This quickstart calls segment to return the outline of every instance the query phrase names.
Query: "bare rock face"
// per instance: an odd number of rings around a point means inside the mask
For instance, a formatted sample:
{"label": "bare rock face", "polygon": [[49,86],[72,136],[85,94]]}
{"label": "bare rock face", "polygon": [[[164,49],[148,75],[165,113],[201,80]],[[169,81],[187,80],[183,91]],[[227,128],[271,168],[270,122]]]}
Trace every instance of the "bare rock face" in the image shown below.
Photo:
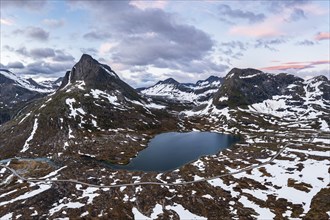
{"label": "bare rock face", "polygon": [[71,71],[67,71],[61,85],[59,89],[60,90],[72,83],[79,81],[83,81],[88,88],[96,88],[102,90],[118,90],[126,96],[134,100],[138,100],[139,96],[135,90],[119,78],[117,74],[108,66],[100,63],[89,55],[83,54],[78,63],[74,65]]}
{"label": "bare rock face", "polygon": [[85,81],[86,84],[91,86],[96,85],[100,86],[100,84],[105,84],[114,79],[114,78],[118,78],[117,74],[113,71],[111,69],[109,66],[101,64],[89,55],[85,54],[83,54],[81,58],[77,64],[72,68],[72,70],[67,72],[64,80],[60,88],[63,88],[69,81],[69,83],[73,83],[80,80]]}

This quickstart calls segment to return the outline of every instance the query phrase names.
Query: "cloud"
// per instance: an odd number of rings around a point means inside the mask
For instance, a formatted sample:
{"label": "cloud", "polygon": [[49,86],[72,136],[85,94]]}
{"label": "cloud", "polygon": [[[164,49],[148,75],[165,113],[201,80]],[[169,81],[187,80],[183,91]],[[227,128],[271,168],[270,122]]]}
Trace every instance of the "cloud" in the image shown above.
{"label": "cloud", "polygon": [[[69,54],[63,50],[48,48],[33,48],[29,50],[24,47],[22,47],[14,51],[24,56],[24,58],[28,57],[32,59],[37,61],[30,63],[24,66],[20,71],[23,74],[29,74],[36,75],[34,74],[59,75],[64,75],[65,71],[72,68],[73,64],[74,66],[75,58],[70,54]],[[16,65],[16,68],[21,67],[22,67],[19,63],[13,63],[12,66]]]}
{"label": "cloud", "polygon": [[234,35],[238,35],[243,36],[260,38],[267,37],[274,37],[279,36],[283,33],[273,27],[264,25],[258,25],[256,26],[240,26],[232,27],[229,31],[230,34]]}
{"label": "cloud", "polygon": [[224,42],[219,45],[222,46],[223,46],[231,48],[239,49],[245,51],[247,50],[247,44],[244,43],[240,41],[232,41],[228,42]]}
{"label": "cloud", "polygon": [[43,22],[44,24],[52,28],[58,28],[64,25],[64,20],[60,19],[62,20],[52,19],[44,19]]}
{"label": "cloud", "polygon": [[23,69],[25,67],[24,64],[18,61],[14,62],[9,62],[6,67],[6,68],[11,69]]}
{"label": "cloud", "polygon": [[163,0],[146,1],[139,1],[133,0],[129,2],[129,4],[143,10],[147,9],[152,8],[164,9],[167,4],[167,1]]}
{"label": "cloud", "polygon": [[99,53],[100,55],[104,55],[110,53],[110,50],[118,46],[118,43],[112,43],[109,42],[101,44],[100,48],[99,49]]}
{"label": "cloud", "polygon": [[49,75],[58,74],[64,75],[64,73],[68,70],[72,68],[72,63],[68,62],[57,62],[51,63],[43,61],[39,61],[31,63],[25,66],[27,67],[21,70],[22,75],[23,74],[33,74],[31,75],[45,74]]}
{"label": "cloud", "polygon": [[320,32],[313,38],[318,41],[325,40],[329,40],[330,38],[330,32]]}
{"label": "cloud", "polygon": [[88,54],[94,56],[96,56],[98,52],[95,48],[80,48],[80,51],[84,54]]}
{"label": "cloud", "polygon": [[50,48],[32,48],[31,50],[27,50],[26,47],[21,47],[18,49],[14,51],[23,56],[26,57],[32,58],[33,60],[37,60],[50,58],[53,62],[71,62],[73,65],[73,63],[75,59],[72,55],[65,52],[65,50],[54,49]]}
{"label": "cloud", "polygon": [[267,0],[269,1],[264,1],[263,3],[268,5],[268,10],[272,13],[277,15],[278,16],[282,16],[286,22],[296,22],[307,18],[305,11],[310,12],[314,14],[315,6],[314,8],[312,4],[310,4],[311,0],[285,0],[281,1],[277,0]]}
{"label": "cloud", "polygon": [[308,3],[310,1],[308,0],[286,0],[282,1],[278,0],[269,0],[262,3],[269,5],[268,6],[268,10],[272,13],[280,13],[284,10],[290,8],[290,9],[300,7]]}
{"label": "cloud", "polygon": [[249,23],[255,23],[260,22],[265,20],[266,16],[263,14],[262,13],[256,14],[252,12],[248,11],[243,11],[239,9],[233,9],[229,6],[224,4],[222,4],[218,6],[218,10],[221,16],[226,16],[231,19],[239,19],[248,20]]}
{"label": "cloud", "polygon": [[46,58],[50,57],[54,57],[55,55],[55,51],[53,49],[49,48],[34,48],[36,49],[31,49],[29,53],[30,56],[35,59]]}
{"label": "cloud", "polygon": [[0,23],[1,25],[12,26],[14,23],[12,20],[3,18],[0,18]]}
{"label": "cloud", "polygon": [[122,76],[125,80],[127,82],[134,88],[141,87],[150,86],[154,84],[160,80],[160,76],[156,74],[149,72],[145,71],[137,71],[133,72],[127,76]]}
{"label": "cloud", "polygon": [[43,29],[39,27],[34,27],[30,26],[32,27],[28,27],[25,29],[17,29],[12,32],[15,35],[21,35],[23,34],[28,37],[35,40],[42,41],[47,41],[49,37],[49,32],[48,32]]}
{"label": "cloud", "polygon": [[268,49],[272,51],[279,51],[274,47],[272,46],[282,44],[288,42],[282,38],[276,38],[274,39],[270,39],[264,40],[266,39],[260,39],[256,40],[255,47],[256,48],[263,48]]}
{"label": "cloud", "polygon": [[234,26],[229,29],[229,33],[232,35],[236,35],[255,38],[271,38],[278,37],[284,35],[283,31],[281,31],[281,27],[283,23],[283,19],[281,17],[277,16],[273,16],[269,17],[266,19],[261,23],[246,25],[240,25]]}
{"label": "cloud", "polygon": [[271,71],[275,71],[294,70],[302,70],[312,68],[318,65],[330,64],[330,60],[319,60],[321,61],[316,61],[298,62],[291,62],[283,63],[282,65],[266,67],[260,69],[262,70]]}
{"label": "cloud", "polygon": [[[202,69],[206,70],[210,67],[214,67],[213,73],[218,69],[217,64],[207,60],[209,55],[214,49],[215,43],[207,33],[191,25],[180,22],[175,14],[168,13],[158,8],[151,8],[141,9],[135,6],[131,5],[129,1],[99,1],[95,2],[81,1],[70,1],[73,5],[85,8],[95,16],[99,16],[98,26],[106,30],[111,30],[111,41],[105,42],[101,45],[99,50],[100,54],[112,63],[123,65],[128,69],[132,66],[148,66],[160,68],[177,68],[182,71],[189,70],[193,72],[193,66],[197,72]],[[111,7],[111,13],[108,12]]]}
{"label": "cloud", "polygon": [[189,65],[189,62],[193,60],[200,60],[213,48],[213,41],[204,33],[189,27],[185,32],[181,32],[176,35],[174,32],[172,37],[164,36],[169,33],[161,33],[149,38],[144,36],[135,37],[135,36],[124,38],[118,46],[113,48],[113,59],[128,65],[147,65],[152,64],[157,67],[161,67],[163,65],[168,66],[168,62],[172,62],[175,65],[180,65],[184,64]]}
{"label": "cloud", "polygon": [[1,1],[1,7],[6,8],[11,7],[18,8],[22,8],[32,10],[39,10],[43,8],[46,5],[47,1],[48,0],[29,0],[31,1],[25,0],[4,0],[6,1]]}
{"label": "cloud", "polygon": [[72,55],[68,54],[62,50],[55,50],[55,55],[52,59],[53,61],[60,62],[74,62],[75,58]]}
{"label": "cloud", "polygon": [[8,45],[4,45],[3,48],[5,50],[12,52],[15,50],[14,48]]}
{"label": "cloud", "polygon": [[312,46],[316,44],[314,41],[306,40],[302,41],[300,41],[296,42],[296,45],[303,46]]}
{"label": "cloud", "polygon": [[111,34],[107,32],[103,31],[92,31],[90,32],[89,32],[83,35],[83,39],[84,38],[88,40],[105,40],[111,37]]}
{"label": "cloud", "polygon": [[242,52],[242,51],[246,51],[248,48],[248,43],[244,43],[240,41],[231,41],[229,42],[224,42],[220,43],[219,51],[223,54],[232,57],[230,58],[239,59],[244,55]]}
{"label": "cloud", "polygon": [[25,32],[27,36],[33,39],[39,40],[42,41],[47,41],[49,37],[49,32],[47,32],[43,29],[38,27],[28,27]]}
{"label": "cloud", "polygon": [[23,56],[28,56],[29,52],[27,51],[26,47],[20,47],[19,49],[15,50],[17,53]]}
{"label": "cloud", "polygon": [[302,9],[294,8],[291,14],[290,13],[289,21],[290,21],[294,22],[302,19],[306,19],[306,17],[304,11]]}
{"label": "cloud", "polygon": [[316,76],[323,75],[327,77],[329,79],[330,79],[329,76],[329,70],[327,67],[326,69],[318,70],[301,70],[298,72],[299,76],[300,77],[305,79],[309,79],[314,77]]}

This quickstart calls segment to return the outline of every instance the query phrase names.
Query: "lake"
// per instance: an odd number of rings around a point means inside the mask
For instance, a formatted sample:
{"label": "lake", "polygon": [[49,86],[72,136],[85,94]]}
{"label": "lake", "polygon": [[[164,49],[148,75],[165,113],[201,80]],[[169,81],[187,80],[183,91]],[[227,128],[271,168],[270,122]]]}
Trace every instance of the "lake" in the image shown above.
{"label": "lake", "polygon": [[120,169],[142,171],[154,171],[161,172],[174,170],[205,155],[212,155],[216,154],[220,151],[229,147],[240,139],[236,136],[209,132],[198,132],[194,131],[185,133],[175,132],[163,133],[155,136],[149,143],[147,148],[139,152],[137,156],[131,160],[129,164],[125,165],[119,165],[109,164],[111,168]]}

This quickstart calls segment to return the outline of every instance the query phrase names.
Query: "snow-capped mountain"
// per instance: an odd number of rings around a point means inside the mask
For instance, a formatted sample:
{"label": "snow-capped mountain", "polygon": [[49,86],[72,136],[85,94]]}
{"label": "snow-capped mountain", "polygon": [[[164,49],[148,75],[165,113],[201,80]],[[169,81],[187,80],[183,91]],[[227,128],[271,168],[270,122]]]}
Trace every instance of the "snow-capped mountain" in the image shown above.
{"label": "snow-capped mountain", "polygon": [[31,79],[25,79],[15,74],[8,70],[4,69],[0,69],[0,124],[9,120],[16,114],[28,103],[36,99],[46,95],[54,90],[41,85]]}
{"label": "snow-capped mountain", "polygon": [[[41,156],[58,154],[62,155],[73,154],[74,146],[81,146],[74,150],[77,156],[84,153],[93,154],[100,158],[111,158],[114,156],[109,154],[109,143],[113,141],[123,139],[126,145],[130,143],[129,148],[141,149],[141,146],[134,143],[134,139],[129,139],[132,141],[126,141],[127,137],[120,135],[113,139],[113,132],[118,130],[118,128],[124,128],[131,132],[137,130],[151,130],[159,127],[163,117],[167,117],[169,113],[163,112],[166,106],[158,104],[142,97],[131,87],[120,79],[116,73],[108,66],[99,63],[89,55],[84,54],[75,66],[71,70],[67,72],[58,90],[54,93],[35,102],[22,110],[12,122],[15,126],[14,130],[9,129],[12,125],[4,124],[0,129],[0,145],[5,145],[5,148],[0,148],[0,154],[20,155],[33,154]],[[13,140],[10,136],[21,133],[19,138]],[[98,142],[94,142],[94,134],[98,134]],[[48,135],[44,136],[43,132],[47,130]],[[112,159],[121,160],[117,156]],[[12,148],[9,152],[7,147]],[[120,151],[121,147],[116,150]],[[161,116],[156,116],[161,113]],[[36,146],[43,146],[42,148]]]}
{"label": "snow-capped mountain", "polygon": [[[181,112],[181,114],[190,117],[194,116],[205,117],[214,123],[223,124],[235,124],[232,128],[239,133],[237,126],[244,124],[252,125],[254,119],[248,124],[245,119],[237,116],[243,114],[249,114],[248,119],[257,117],[265,123],[270,123],[269,126],[273,125],[277,126],[282,123],[293,128],[305,127],[310,129],[313,128],[329,131],[330,119],[330,81],[324,76],[318,76],[308,80],[304,80],[289,74],[282,73],[277,75],[264,73],[258,70],[252,69],[240,69],[234,68],[229,72],[220,88],[208,102],[204,107],[197,110],[190,110]],[[239,121],[246,121],[240,124]]]}
{"label": "snow-capped mountain", "polygon": [[223,80],[223,78],[218,77],[214,76],[210,76],[208,79],[204,80],[197,81],[195,84],[191,83],[180,83],[175,80],[171,78],[159,82],[153,86],[147,88],[143,88],[139,89],[140,92],[148,96],[161,97],[174,101],[179,102],[183,102],[199,104],[204,102],[210,98],[219,88]]}

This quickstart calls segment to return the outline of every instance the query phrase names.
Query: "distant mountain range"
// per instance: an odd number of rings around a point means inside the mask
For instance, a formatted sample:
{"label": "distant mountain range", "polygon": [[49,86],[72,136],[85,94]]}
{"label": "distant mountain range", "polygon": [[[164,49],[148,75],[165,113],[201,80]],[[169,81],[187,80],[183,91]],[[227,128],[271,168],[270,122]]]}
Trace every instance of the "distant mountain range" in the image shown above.
{"label": "distant mountain range", "polygon": [[199,104],[197,103],[202,103],[206,101],[217,91],[224,80],[223,78],[215,76],[211,76],[205,80],[198,81],[194,84],[190,83],[179,83],[174,79],[170,78],[163,81],[159,81],[158,83],[153,86],[146,88],[142,88],[138,89],[141,93],[149,96],[160,97],[170,100],[174,101],[192,103]]}

